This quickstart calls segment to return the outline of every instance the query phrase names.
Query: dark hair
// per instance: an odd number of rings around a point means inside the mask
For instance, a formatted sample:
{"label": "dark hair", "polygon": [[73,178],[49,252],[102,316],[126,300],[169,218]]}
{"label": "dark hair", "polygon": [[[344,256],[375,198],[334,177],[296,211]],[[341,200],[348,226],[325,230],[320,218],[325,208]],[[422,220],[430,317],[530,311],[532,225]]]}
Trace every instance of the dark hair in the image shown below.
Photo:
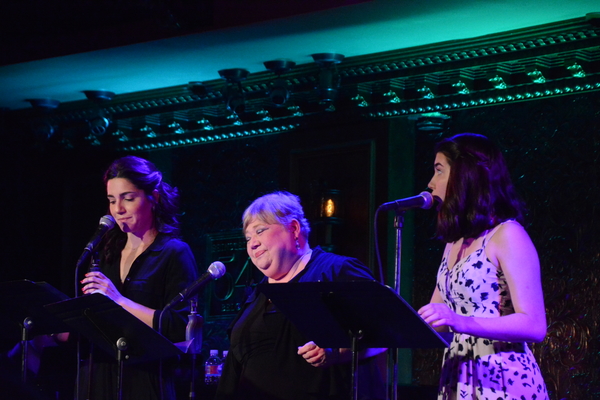
{"label": "dark hair", "polygon": [[500,149],[485,136],[471,133],[463,133],[443,140],[436,145],[435,153],[441,153],[445,155],[450,166],[450,173],[444,200],[438,212],[437,237],[446,242],[454,242],[462,237],[469,238],[475,238],[485,231],[506,220],[513,219],[523,224],[523,203],[519,198],[512,184],[507,166]]}
{"label": "dark hair", "polygon": [[[159,232],[173,236],[177,236],[179,232],[179,222],[177,217],[179,196],[177,188],[173,187],[164,181],[161,173],[152,162],[136,156],[125,156],[114,161],[105,172],[103,179],[105,186],[110,179],[118,178],[122,178],[126,179],[138,188],[142,190],[153,205],[154,226]],[[116,250],[124,245],[126,235],[118,229],[113,229],[108,236],[106,246],[107,257],[110,258],[111,249]],[[153,195],[156,190],[158,194],[158,202]]]}

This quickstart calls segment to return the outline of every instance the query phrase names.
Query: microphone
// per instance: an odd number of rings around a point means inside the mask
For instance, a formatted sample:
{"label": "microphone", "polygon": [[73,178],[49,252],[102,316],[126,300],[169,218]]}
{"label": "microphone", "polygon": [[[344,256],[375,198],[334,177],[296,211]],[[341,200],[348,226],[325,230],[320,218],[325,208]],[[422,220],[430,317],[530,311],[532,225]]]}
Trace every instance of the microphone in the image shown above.
{"label": "microphone", "polygon": [[216,261],[211,263],[207,271],[199,278],[193,283],[181,292],[165,306],[163,310],[166,310],[178,303],[187,300],[193,296],[204,286],[213,279],[217,279],[221,277],[225,274],[226,270],[225,266],[222,262]]}
{"label": "microphone", "polygon": [[83,252],[77,263],[78,267],[84,263],[88,259],[90,255],[98,245],[102,238],[106,233],[106,232],[114,227],[115,221],[113,217],[109,215],[105,215],[100,219],[98,228],[88,243],[85,247]]}
{"label": "microphone", "polygon": [[405,210],[413,208],[418,208],[427,209],[431,208],[434,202],[433,197],[430,192],[424,191],[419,194],[419,195],[397,200],[391,202],[385,203],[379,206],[379,210],[383,211],[396,210]]}

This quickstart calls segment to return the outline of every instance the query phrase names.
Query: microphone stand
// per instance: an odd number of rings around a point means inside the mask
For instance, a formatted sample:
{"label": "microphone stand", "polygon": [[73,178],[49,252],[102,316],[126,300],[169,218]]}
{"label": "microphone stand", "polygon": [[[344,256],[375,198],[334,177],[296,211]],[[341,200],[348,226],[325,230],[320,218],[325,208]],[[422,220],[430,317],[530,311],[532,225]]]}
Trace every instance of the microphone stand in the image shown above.
{"label": "microphone stand", "polygon": [[[397,294],[400,295],[401,289],[401,264],[402,242],[402,230],[404,222],[404,216],[405,210],[400,209],[396,210],[396,214],[394,218],[394,227],[396,230],[396,242],[395,261],[394,288]],[[390,353],[392,361],[392,399],[397,400],[398,382],[398,349],[393,349]]]}
{"label": "microphone stand", "polygon": [[[83,254],[76,264],[75,275],[75,297],[80,297],[81,295],[79,289],[80,269],[83,265],[82,261],[87,261],[87,255],[91,256],[89,270],[91,272],[100,270],[99,266],[100,262],[98,253],[89,251],[85,249]],[[82,339],[81,335],[78,333],[76,349],[76,371],[75,394],[75,399],[80,400],[81,372],[81,363],[82,359],[81,355],[82,347],[81,339]],[[90,399],[92,383],[93,375],[93,345],[90,341],[89,346],[88,363],[86,372],[87,388],[86,398]]]}
{"label": "microphone stand", "polygon": [[27,364],[29,348],[29,333],[33,326],[33,321],[31,317],[26,317],[21,324],[22,328],[22,336],[21,359],[21,379],[23,384],[27,384]]}
{"label": "microphone stand", "polygon": [[396,214],[394,221],[394,226],[396,229],[396,248],[395,269],[394,284],[394,288],[397,294],[400,295],[401,287],[401,259],[402,237],[402,231],[404,220],[404,210],[399,210]]}

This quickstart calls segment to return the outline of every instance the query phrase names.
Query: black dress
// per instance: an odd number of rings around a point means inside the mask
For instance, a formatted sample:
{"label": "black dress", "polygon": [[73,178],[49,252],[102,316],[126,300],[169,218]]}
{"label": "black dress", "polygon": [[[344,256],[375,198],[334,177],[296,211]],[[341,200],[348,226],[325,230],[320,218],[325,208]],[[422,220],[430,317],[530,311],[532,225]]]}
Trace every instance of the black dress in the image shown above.
{"label": "black dress", "polygon": [[[120,257],[110,264],[101,265],[100,269],[111,280],[122,295],[135,302],[156,310],[153,321],[153,328],[157,330],[160,312],[166,304],[192,283],[197,278],[197,269],[194,257],[188,245],[180,240],[160,233],[154,241],[134,262],[125,281],[121,285],[120,272]],[[117,398],[117,364],[113,357],[100,350],[95,350],[93,356],[92,370],[90,375],[85,362],[80,374],[80,398],[94,400],[111,400]],[[159,380],[159,362],[125,365],[123,372],[123,400],[152,399],[161,400]],[[189,308],[187,302],[182,302],[163,314],[161,333],[173,342],[185,341],[185,330]],[[162,366],[163,372],[165,400],[175,399],[170,361],[165,361]],[[91,383],[86,379],[91,376]]]}
{"label": "black dress", "polygon": [[[255,400],[286,400],[347,399],[350,394],[351,372],[349,364],[340,364],[325,368],[315,368],[297,354],[297,348],[311,340],[302,335],[288,319],[274,307],[264,295],[255,291],[249,298],[232,324],[230,338],[231,344],[217,391],[216,399]],[[321,248],[316,248],[304,270],[291,280],[294,282],[374,280],[367,267],[355,259],[324,252]]]}

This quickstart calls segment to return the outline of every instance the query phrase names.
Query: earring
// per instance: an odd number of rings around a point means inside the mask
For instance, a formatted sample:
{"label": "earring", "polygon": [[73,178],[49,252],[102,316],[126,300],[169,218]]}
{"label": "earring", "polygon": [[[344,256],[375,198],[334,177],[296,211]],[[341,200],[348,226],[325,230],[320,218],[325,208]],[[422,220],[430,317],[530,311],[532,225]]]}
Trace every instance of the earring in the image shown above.
{"label": "earring", "polygon": [[295,245],[297,249],[300,249],[300,245],[298,239],[298,237],[296,237],[295,240]]}

